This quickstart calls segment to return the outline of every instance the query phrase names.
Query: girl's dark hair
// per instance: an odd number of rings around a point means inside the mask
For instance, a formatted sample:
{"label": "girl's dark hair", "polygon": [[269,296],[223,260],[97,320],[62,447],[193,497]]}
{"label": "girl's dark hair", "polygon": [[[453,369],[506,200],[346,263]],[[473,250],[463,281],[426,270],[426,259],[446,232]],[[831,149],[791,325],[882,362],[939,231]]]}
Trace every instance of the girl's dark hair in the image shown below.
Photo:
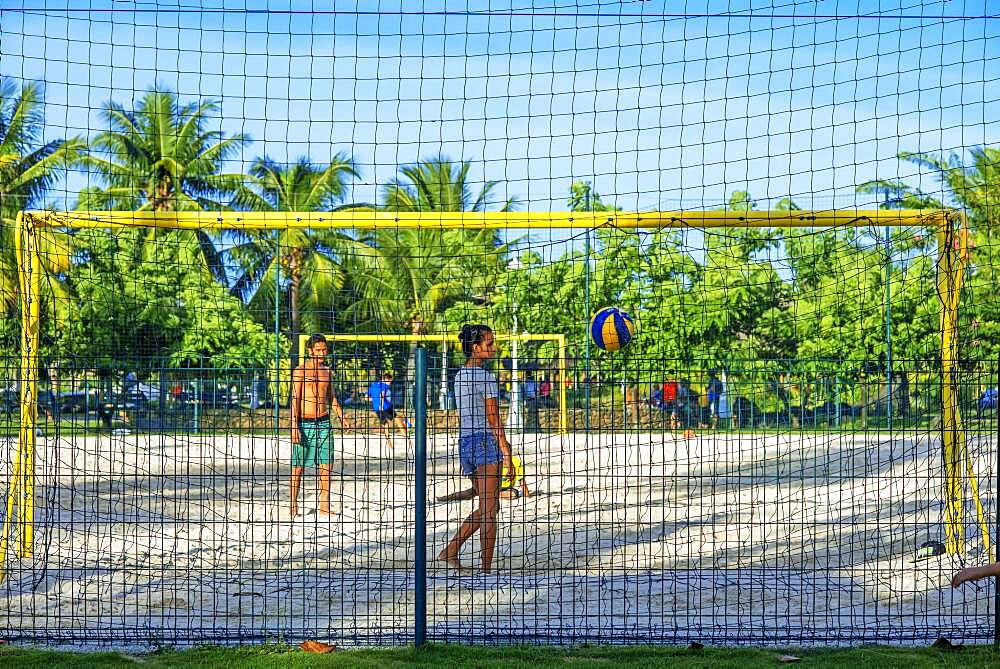
{"label": "girl's dark hair", "polygon": [[494,332],[489,326],[483,325],[465,324],[462,328],[459,334],[459,339],[462,345],[462,350],[466,357],[471,357],[473,346],[482,342],[486,334]]}

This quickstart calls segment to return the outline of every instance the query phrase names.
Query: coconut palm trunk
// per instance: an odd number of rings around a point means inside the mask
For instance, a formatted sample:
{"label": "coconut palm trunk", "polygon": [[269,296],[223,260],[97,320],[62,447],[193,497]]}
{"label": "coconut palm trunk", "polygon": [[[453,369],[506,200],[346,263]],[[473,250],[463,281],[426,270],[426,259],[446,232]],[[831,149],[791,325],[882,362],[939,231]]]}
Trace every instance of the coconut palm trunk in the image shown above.
{"label": "coconut palm trunk", "polygon": [[[245,235],[239,244],[229,250],[228,254],[242,270],[232,291],[255,306],[263,306],[281,287],[276,284],[279,272],[287,277],[292,365],[297,365],[300,351],[298,339],[303,326],[312,329],[322,326],[320,312],[325,313],[345,279],[339,249],[359,244],[336,230],[286,229],[278,232],[277,241],[269,235]],[[234,201],[238,209],[272,212],[323,211],[336,208],[346,193],[348,178],[357,176],[353,159],[340,152],[327,165],[315,165],[304,157],[289,165],[283,165],[265,156],[257,159],[251,167],[248,184],[241,186]]]}
{"label": "coconut palm trunk", "polygon": [[292,363],[293,367],[298,366],[300,325],[301,321],[299,302],[302,277],[301,249],[294,249],[288,255],[289,291],[290,326],[291,352]]}

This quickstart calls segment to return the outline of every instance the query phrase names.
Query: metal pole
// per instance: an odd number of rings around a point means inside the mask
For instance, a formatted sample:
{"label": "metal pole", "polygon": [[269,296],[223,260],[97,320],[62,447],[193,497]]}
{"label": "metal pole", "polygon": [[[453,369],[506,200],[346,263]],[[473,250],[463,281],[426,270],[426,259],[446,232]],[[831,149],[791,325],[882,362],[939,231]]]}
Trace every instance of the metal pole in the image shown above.
{"label": "metal pole", "polygon": [[511,365],[511,384],[510,405],[505,429],[511,432],[521,432],[524,428],[521,401],[521,393],[519,367],[519,339],[517,335],[518,325],[516,312],[513,319],[515,336],[512,340]]}
{"label": "metal pole", "polygon": [[[584,341],[585,347],[585,378],[584,391],[585,397],[584,410],[584,430],[589,433],[590,425],[591,392],[590,363],[590,318],[591,314],[590,301],[590,256],[591,252],[590,235],[589,228],[585,234],[585,277],[584,291],[585,313],[585,334]],[[587,206],[589,211],[589,191],[587,197]]]}
{"label": "metal pole", "polygon": [[[202,368],[199,366],[195,379],[194,400],[193,427],[193,432],[198,434],[199,428],[199,413],[201,401],[200,389],[202,384],[200,376],[202,372]],[[202,365],[200,361],[198,365]]]}
{"label": "metal pole", "polygon": [[[519,348],[520,332],[518,318],[518,307],[516,299],[512,299],[512,309],[513,337],[511,345],[511,389],[509,409],[505,428],[511,432],[521,432],[524,428],[519,367]],[[519,260],[515,258],[508,264],[507,269],[515,271],[520,270],[522,266]]]}
{"label": "metal pole", "polygon": [[448,371],[448,355],[447,336],[442,339],[441,348],[441,386],[439,392],[439,407],[442,411],[447,409],[447,393]]}
{"label": "metal pole", "polygon": [[841,424],[841,403],[840,396],[839,373],[835,377],[835,425],[839,428]]}
{"label": "metal pole", "polygon": [[426,641],[426,621],[427,615],[426,592],[426,553],[427,549],[426,530],[426,486],[427,468],[426,445],[426,386],[427,352],[423,345],[416,348],[414,390],[415,414],[415,580],[414,588],[415,646],[420,648]]}
{"label": "metal pole", "polygon": [[621,385],[622,393],[623,427],[623,431],[627,432],[629,425],[628,426],[629,410],[629,401],[628,397],[629,393],[629,382],[627,372],[629,365],[628,355],[626,353],[626,360],[622,365]]}
{"label": "metal pole", "polygon": [[[1000,649],[1000,576],[994,577],[994,637],[993,641],[994,649]],[[995,545],[1000,545],[1000,505],[996,508],[995,531]],[[997,414],[996,425],[996,434],[998,439],[1000,439],[1000,397],[997,397],[995,404]],[[996,388],[1000,389],[1000,358],[999,356],[997,361],[996,384]],[[996,477],[1000,471],[1000,450],[998,450],[998,467],[994,476]],[[1000,482],[995,481],[995,487],[1000,488]]]}
{"label": "metal pole", "polygon": [[891,276],[892,248],[890,232],[890,228],[885,226],[886,244],[885,294],[886,357],[887,363],[887,427],[891,432],[892,426],[893,397],[892,360],[891,312]]}
{"label": "metal pole", "polygon": [[281,259],[280,254],[280,231],[276,231],[275,248],[275,270],[274,293],[274,333],[275,347],[274,352],[275,358],[275,381],[272,399],[274,420],[274,429],[275,439],[280,435],[280,414],[279,410],[280,380],[280,284],[281,277],[280,266]]}

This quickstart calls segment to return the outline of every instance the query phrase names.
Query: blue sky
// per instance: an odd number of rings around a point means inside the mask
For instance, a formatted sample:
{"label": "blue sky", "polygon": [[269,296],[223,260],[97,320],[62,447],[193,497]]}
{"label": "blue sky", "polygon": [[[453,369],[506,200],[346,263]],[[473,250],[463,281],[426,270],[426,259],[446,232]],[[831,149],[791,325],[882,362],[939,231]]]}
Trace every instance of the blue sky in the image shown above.
{"label": "blue sky", "polygon": [[[331,2],[337,13],[310,14],[311,3],[215,0],[164,4],[153,13],[154,3],[5,0],[0,16],[0,72],[7,77],[45,82],[47,137],[100,133],[98,107],[111,98],[127,106],[157,81],[189,99],[210,98],[221,101],[220,125],[227,133],[246,132],[254,141],[231,167],[244,168],[259,154],[286,161],[305,154],[320,162],[341,150],[353,154],[362,170],[351,199],[371,202],[399,165],[439,154],[472,161],[474,178],[498,181],[497,200],[516,195],[525,209],[563,209],[572,179],[591,179],[603,197],[629,210],[718,208],[732,190],[749,190],[763,209],[789,195],[806,208],[872,206],[854,187],[873,178],[900,179],[935,193],[940,187],[933,178],[895,156],[903,150],[967,156],[971,147],[1000,144],[1000,19],[933,18],[999,13],[989,2],[864,2],[764,3],[550,2]],[[667,17],[681,6],[688,13],[753,12],[755,17]],[[73,174],[64,185],[69,199],[87,178]],[[130,11],[58,11],[65,7]],[[231,10],[203,14],[198,8]],[[830,18],[850,14],[869,18]]]}

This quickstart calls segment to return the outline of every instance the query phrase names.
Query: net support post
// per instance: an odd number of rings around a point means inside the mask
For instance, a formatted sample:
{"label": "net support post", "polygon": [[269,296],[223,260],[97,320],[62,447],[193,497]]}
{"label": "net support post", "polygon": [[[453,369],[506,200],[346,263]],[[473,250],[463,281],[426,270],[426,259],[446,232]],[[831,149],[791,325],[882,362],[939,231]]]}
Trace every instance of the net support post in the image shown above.
{"label": "net support post", "polygon": [[[994,581],[993,614],[993,645],[995,650],[1000,649],[1000,576],[995,576]],[[995,505],[994,532],[995,542],[1000,543],[1000,507]],[[996,404],[996,414],[995,437],[1000,444],[1000,400]],[[994,379],[996,386],[1000,390],[1000,356],[998,356]],[[993,477],[1000,476],[1000,449],[998,449],[997,458],[997,469]],[[1000,481],[994,480],[994,490],[1000,490]]]}
{"label": "net support post", "polygon": [[961,460],[956,386],[957,340],[957,283],[960,277],[959,259],[955,247],[955,229],[950,220],[941,224],[938,229],[938,264],[937,271],[938,291],[941,301],[941,354],[942,450],[944,469],[944,483],[946,550],[949,554],[956,554],[964,550],[963,511],[964,504],[962,486],[959,474]]}
{"label": "net support post", "polygon": [[963,465],[974,505],[984,548],[989,560],[994,560],[990,531],[980,496],[977,479],[967,444],[959,406],[958,367],[959,357],[958,314],[965,268],[969,260],[968,226],[963,214],[945,217],[938,229],[938,293],[941,299],[942,435],[945,487],[946,550],[950,555],[965,551],[963,516],[966,502],[962,469]]}
{"label": "net support post", "polygon": [[568,430],[567,411],[567,395],[566,391],[567,369],[566,344],[566,337],[562,334],[557,334],[556,339],[558,348],[559,396],[559,405],[560,409],[559,420],[559,427],[561,435],[566,435]]}
{"label": "net support post", "polygon": [[21,313],[20,392],[20,418],[17,448],[7,492],[6,509],[0,542],[0,582],[5,577],[4,569],[15,506],[17,513],[15,521],[18,540],[18,555],[23,558],[31,557],[33,549],[34,483],[34,466],[36,449],[38,357],[40,311],[39,307],[41,283],[39,259],[32,216],[20,211],[16,217],[15,248]]}
{"label": "net support post", "polygon": [[427,614],[426,595],[426,564],[427,558],[426,513],[427,457],[426,449],[427,419],[426,396],[427,350],[422,346],[417,346],[415,356],[414,400],[415,456],[415,507],[414,612],[415,646],[419,648],[426,642],[426,618]]}

